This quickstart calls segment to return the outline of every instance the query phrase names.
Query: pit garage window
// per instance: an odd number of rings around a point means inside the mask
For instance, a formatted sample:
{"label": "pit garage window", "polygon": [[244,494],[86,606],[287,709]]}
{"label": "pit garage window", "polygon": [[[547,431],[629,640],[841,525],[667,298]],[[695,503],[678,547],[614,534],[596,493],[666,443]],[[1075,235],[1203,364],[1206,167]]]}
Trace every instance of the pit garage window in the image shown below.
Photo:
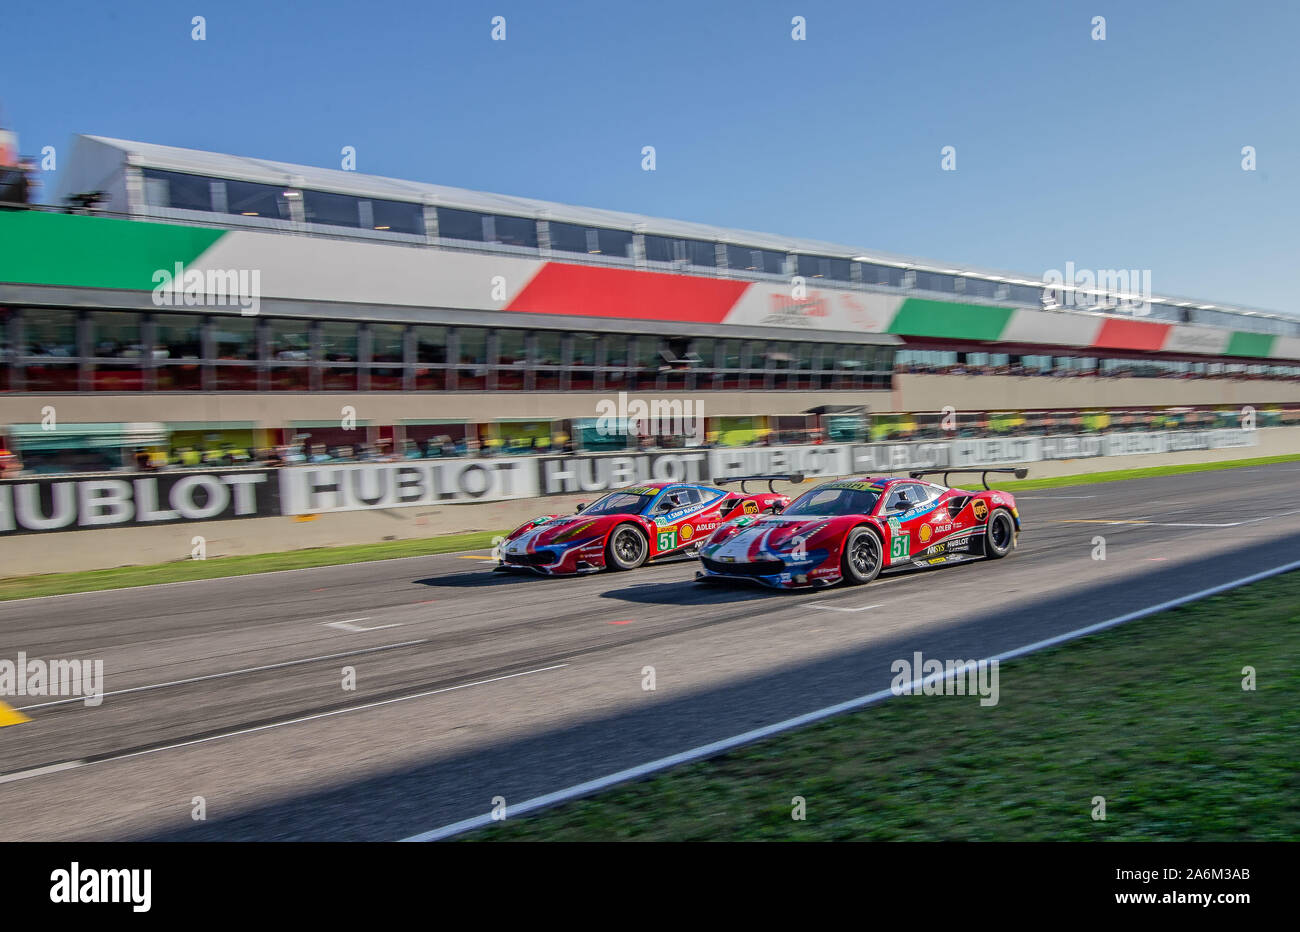
{"label": "pit garage window", "polygon": [[483,242],[487,240],[485,222],[488,218],[486,214],[452,208],[438,207],[437,212],[439,238],[445,240],[455,240],[475,242]]}
{"label": "pit garage window", "polygon": [[426,234],[423,205],[404,202],[381,200],[369,201],[374,230],[421,235]]}
{"label": "pit garage window", "polygon": [[302,192],[305,220],[310,223],[352,227],[361,227],[359,199],[352,196],[306,190]]}
{"label": "pit garage window", "polygon": [[278,219],[292,219],[284,189],[277,186],[229,180],[225,182],[226,212],[230,214]]}
{"label": "pit garage window", "polygon": [[552,221],[549,225],[551,249],[558,251],[627,258],[632,255],[633,234],[627,231],[593,227]]}
{"label": "pit garage window", "polygon": [[214,210],[212,191],[213,185],[222,183],[203,176],[144,168],[143,174],[146,203],[151,207],[193,210],[210,212]]}

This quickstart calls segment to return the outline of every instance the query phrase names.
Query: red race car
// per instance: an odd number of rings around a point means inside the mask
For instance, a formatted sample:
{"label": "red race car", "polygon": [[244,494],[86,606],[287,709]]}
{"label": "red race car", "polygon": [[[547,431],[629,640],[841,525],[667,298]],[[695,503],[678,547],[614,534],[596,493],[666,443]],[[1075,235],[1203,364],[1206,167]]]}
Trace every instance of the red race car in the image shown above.
{"label": "red race car", "polygon": [[[1027,469],[941,469],[912,472],[909,479],[861,477],[830,481],[803,493],[779,515],[739,517],[720,526],[700,549],[702,569],[695,575],[698,582],[740,578],[776,588],[824,587],[840,582],[867,584],[883,570],[933,566],[983,557],[1001,559],[1017,546],[1021,522],[1013,495],[987,487],[988,473],[1010,473],[1024,479]],[[972,492],[922,481],[925,475],[959,473],[981,472],[984,490]]]}
{"label": "red race car", "polygon": [[[498,570],[524,569],[545,575],[568,575],[595,572],[606,568],[624,570],[670,554],[693,553],[718,525],[740,515],[758,517],[765,511],[777,513],[790,503],[790,497],[774,492],[775,480],[802,482],[803,476],[745,476],[719,481],[719,485],[740,482],[740,492],[699,484],[660,482],[613,491],[588,506],[580,505],[576,515],[546,515],[528,522],[511,533],[494,550]],[[748,493],[745,488],[746,481],[768,480],[770,492]]]}

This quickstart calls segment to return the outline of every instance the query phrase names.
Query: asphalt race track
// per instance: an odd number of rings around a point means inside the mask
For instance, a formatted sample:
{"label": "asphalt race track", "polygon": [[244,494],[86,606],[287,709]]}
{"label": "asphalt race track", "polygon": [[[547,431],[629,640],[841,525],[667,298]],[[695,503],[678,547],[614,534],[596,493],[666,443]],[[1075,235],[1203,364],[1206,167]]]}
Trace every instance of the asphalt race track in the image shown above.
{"label": "asphalt race track", "polygon": [[[888,687],[896,658],[978,659],[1300,559],[1300,463],[1022,493],[1017,499],[1026,529],[1012,557],[883,577],[869,586],[798,593],[695,585],[693,560],[580,578],[549,579],[493,573],[484,553],[456,554],[0,603],[0,659],[104,659],[106,697],[97,708],[76,699],[4,697],[32,721],[0,729],[0,840],[142,839],[396,840],[487,812],[498,795],[510,804]],[[196,796],[205,800],[206,821],[191,818]],[[1106,560],[1092,559],[1097,536],[1106,538]],[[643,690],[644,667],[654,667],[656,689]],[[345,667],[355,670],[356,689],[344,690]],[[1001,693],[1014,689],[1014,677],[1004,669]]]}

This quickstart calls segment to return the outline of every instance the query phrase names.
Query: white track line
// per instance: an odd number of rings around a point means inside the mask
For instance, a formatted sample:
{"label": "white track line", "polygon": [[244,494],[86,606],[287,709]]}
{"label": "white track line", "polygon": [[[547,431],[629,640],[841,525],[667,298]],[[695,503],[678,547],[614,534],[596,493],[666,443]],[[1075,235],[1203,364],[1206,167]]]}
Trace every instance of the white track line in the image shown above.
{"label": "white track line", "polygon": [[[188,684],[203,681],[275,669],[386,650],[426,643],[429,639],[419,639],[403,642],[275,663],[271,664],[204,675],[173,681],[127,688],[103,693],[101,698]],[[19,711],[50,707],[69,703],[84,702],[86,697],[80,696],[20,707]]]}
{"label": "white track line", "polygon": [[860,607],[838,607],[832,606],[819,602],[808,602],[805,606],[815,609],[840,612],[859,612],[868,610],[879,607],[885,603],[877,603]]}
{"label": "white track line", "polygon": [[[893,689],[885,689],[727,738],[524,801],[508,807],[511,813],[525,813],[570,800],[685,763],[712,756],[767,737],[880,702],[893,696]],[[976,663],[1009,660],[1119,625],[1193,602],[1261,580],[1300,568],[1300,560],[1203,590],[994,655]],[[491,813],[469,818],[402,839],[407,842],[435,841],[493,824]]]}

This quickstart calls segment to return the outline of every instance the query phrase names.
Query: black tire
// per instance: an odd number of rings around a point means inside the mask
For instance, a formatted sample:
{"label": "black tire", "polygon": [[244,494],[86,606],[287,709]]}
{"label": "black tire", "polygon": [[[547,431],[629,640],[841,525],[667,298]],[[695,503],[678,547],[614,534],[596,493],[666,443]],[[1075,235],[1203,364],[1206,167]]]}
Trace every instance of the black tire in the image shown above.
{"label": "black tire", "polygon": [[644,532],[631,523],[619,524],[611,533],[606,544],[606,567],[615,570],[629,570],[641,566],[649,556],[648,540]]}
{"label": "black tire", "polygon": [[1015,532],[1014,523],[1009,511],[1003,508],[996,508],[990,516],[986,528],[984,543],[984,554],[991,559],[1000,559],[1008,555],[1015,545]]}
{"label": "black tire", "polygon": [[879,573],[883,565],[883,545],[880,537],[872,530],[866,527],[856,527],[848,535],[843,546],[841,565],[843,580],[850,585],[861,585],[871,582]]}

